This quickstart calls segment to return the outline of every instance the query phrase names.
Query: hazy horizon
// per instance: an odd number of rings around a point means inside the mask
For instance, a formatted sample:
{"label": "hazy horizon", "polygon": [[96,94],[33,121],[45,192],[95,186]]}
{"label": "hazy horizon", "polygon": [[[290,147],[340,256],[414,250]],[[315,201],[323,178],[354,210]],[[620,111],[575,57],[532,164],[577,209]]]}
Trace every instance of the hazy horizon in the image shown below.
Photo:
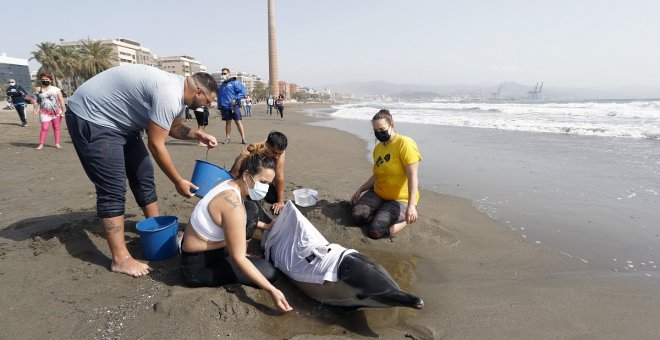
{"label": "hazy horizon", "polygon": [[[652,42],[660,35],[660,23],[656,19],[660,3],[652,1],[559,1],[544,3],[521,1],[482,2],[476,1],[453,2],[421,0],[405,4],[399,1],[348,1],[318,2],[289,0],[276,2],[276,16],[280,79],[306,86],[336,83],[380,80],[400,84],[478,84],[512,82],[527,84],[543,82],[548,86],[576,88],[660,87],[660,46]],[[10,57],[28,59],[38,43],[64,40],[125,38],[137,41],[159,56],[188,55],[196,58],[211,72],[227,67],[268,78],[267,1],[235,2],[228,6],[215,2],[200,2],[183,15],[181,3],[170,0],[155,3],[118,0],[101,10],[80,10],[91,5],[79,0],[56,3],[38,0],[31,3],[31,8],[48,8],[48,19],[33,20],[8,14],[8,30],[14,30],[0,51]],[[39,65],[31,60],[30,66],[33,71]]]}

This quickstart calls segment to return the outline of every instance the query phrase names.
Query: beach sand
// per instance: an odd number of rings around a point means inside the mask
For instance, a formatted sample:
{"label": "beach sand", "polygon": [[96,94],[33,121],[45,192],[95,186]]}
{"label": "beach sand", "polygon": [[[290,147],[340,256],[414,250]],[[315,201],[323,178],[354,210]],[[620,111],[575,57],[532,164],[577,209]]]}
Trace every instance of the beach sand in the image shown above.
{"label": "beach sand", "polygon": [[[424,299],[426,305],[422,311],[403,308],[369,309],[340,315],[304,296],[283,277],[276,285],[284,292],[295,311],[283,315],[274,311],[268,294],[250,287],[190,288],[182,285],[178,270],[179,257],[151,264],[155,270],[147,277],[135,278],[110,272],[109,250],[95,216],[95,195],[93,186],[85,175],[64,128],[62,150],[53,148],[52,132],[43,150],[35,151],[40,125],[30,116],[30,127],[20,128],[15,111],[0,111],[0,156],[2,169],[0,212],[0,339],[42,338],[228,338],[354,338],[377,337],[388,339],[527,339],[532,338],[583,339],[657,338],[660,303],[656,287],[626,276],[595,271],[554,251],[529,243],[473,208],[469,200],[423,191],[419,206],[420,220],[391,239],[371,240],[350,219],[349,196],[371,173],[365,143],[353,135],[333,129],[306,125],[321,118],[306,117],[300,110],[314,105],[290,104],[285,107],[285,118],[265,117],[263,105],[254,105],[253,116],[244,120],[248,142],[262,141],[272,129],[285,133],[289,140],[286,168],[287,198],[293,200],[292,189],[307,187],[319,190],[319,202],[314,206],[300,209],[329,241],[359,250],[385,266],[405,290]],[[183,228],[197,199],[180,197],[164,174],[155,167],[161,214],[178,216]],[[178,169],[184,177],[190,177],[196,159],[206,159],[207,152],[192,141],[169,140],[168,147]],[[142,260],[141,245],[134,224],[143,218],[131,195],[127,194],[127,244],[133,255]],[[228,167],[243,145],[233,143],[208,151],[208,161]],[[224,122],[212,117],[208,130],[220,140],[224,139]],[[232,140],[239,140],[234,124]],[[355,121],[369,130],[368,122]]]}

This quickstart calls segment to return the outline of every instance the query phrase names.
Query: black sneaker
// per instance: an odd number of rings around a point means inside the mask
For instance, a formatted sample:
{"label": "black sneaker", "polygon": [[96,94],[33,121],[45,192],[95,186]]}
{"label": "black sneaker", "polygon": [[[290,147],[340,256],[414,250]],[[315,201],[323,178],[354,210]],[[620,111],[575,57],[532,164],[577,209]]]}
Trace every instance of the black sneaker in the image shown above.
{"label": "black sneaker", "polygon": [[246,143],[245,139],[242,139],[241,144],[246,144]]}

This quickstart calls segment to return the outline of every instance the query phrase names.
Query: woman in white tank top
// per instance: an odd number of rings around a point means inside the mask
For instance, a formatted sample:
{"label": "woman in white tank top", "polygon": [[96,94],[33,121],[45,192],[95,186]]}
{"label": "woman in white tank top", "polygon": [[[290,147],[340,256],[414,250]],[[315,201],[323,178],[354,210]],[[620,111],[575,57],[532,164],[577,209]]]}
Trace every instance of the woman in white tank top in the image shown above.
{"label": "woman in white tank top", "polygon": [[[242,164],[237,178],[223,182],[211,190],[197,205],[191,215],[190,222],[185,230],[182,244],[181,271],[184,281],[190,286],[221,286],[226,284],[239,283],[263,289],[269,293],[276,308],[282,311],[292,310],[282,292],[271,284],[277,279],[277,270],[266,260],[247,256],[247,234],[246,227],[248,216],[245,211],[267,194],[269,185],[275,176],[275,159],[267,153],[256,153],[247,157]],[[267,224],[261,221],[256,221],[256,228],[267,229],[272,226],[272,222]],[[244,207],[243,200],[248,197],[252,198],[251,204]]]}

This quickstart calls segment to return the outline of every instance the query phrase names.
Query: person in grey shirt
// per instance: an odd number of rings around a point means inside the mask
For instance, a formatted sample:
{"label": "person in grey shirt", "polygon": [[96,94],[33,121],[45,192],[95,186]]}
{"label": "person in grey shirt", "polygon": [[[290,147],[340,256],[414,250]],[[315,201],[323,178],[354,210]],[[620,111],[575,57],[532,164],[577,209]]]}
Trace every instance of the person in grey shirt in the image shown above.
{"label": "person in grey shirt", "polygon": [[105,232],[112,256],[111,270],[137,277],[148,274],[152,267],[133,258],[127,249],[124,238],[124,223],[126,184],[127,180],[136,201],[147,218],[159,216],[154,177],[154,170],[141,135],[143,130],[147,131],[149,150],[158,165],[174,184],[178,193],[185,197],[192,197],[191,190],[198,189],[194,184],[182,177],[175,167],[165,144],[168,136],[185,140],[197,140],[211,148],[217,145],[216,137],[199,130],[192,130],[182,123],[186,106],[192,109],[210,105],[217,97],[217,82],[207,73],[199,73],[186,77],[173,74],[145,65],[128,65],[113,67],[93,77],[81,85],[69,99],[66,122],[76,152],[87,175],[96,187],[97,213]]}

